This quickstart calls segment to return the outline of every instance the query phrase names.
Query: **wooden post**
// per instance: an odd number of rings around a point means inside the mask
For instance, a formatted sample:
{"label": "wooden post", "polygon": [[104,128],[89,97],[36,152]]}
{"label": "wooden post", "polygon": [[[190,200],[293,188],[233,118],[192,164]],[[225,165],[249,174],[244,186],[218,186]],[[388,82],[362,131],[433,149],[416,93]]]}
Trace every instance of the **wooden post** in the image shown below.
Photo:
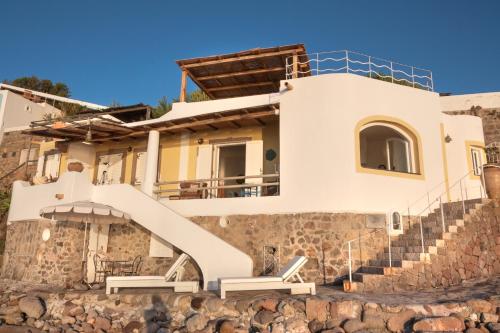
{"label": "wooden post", "polygon": [[298,56],[299,55],[295,54],[293,56],[293,62],[292,66],[293,70],[292,74],[292,78],[298,78]]}
{"label": "wooden post", "polygon": [[186,70],[182,70],[181,83],[181,87],[179,99],[180,102],[185,102],[186,98],[186,92],[187,76],[187,72]]}

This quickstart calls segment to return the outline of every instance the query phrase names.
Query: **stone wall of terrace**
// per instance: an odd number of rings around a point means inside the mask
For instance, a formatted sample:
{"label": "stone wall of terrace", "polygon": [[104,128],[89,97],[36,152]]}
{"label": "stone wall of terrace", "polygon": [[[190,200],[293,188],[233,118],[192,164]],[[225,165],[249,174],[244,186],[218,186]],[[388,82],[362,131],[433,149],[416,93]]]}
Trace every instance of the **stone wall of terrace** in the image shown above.
{"label": "stone wall of terrace", "polygon": [[482,119],[485,142],[486,145],[496,142],[500,142],[500,108],[496,109],[483,109],[479,105],[470,109],[471,110],[455,111],[448,111],[444,113],[454,115],[467,115],[478,116]]}
{"label": "stone wall of terrace", "polygon": [[354,266],[358,267],[361,261],[365,263],[382,251],[387,242],[385,227],[385,215],[356,214],[352,213],[304,213],[300,214],[250,215],[238,215],[221,218],[217,217],[194,217],[192,220],[232,245],[250,255],[254,262],[254,275],[262,275],[264,268],[264,246],[270,246],[276,248],[281,268],[295,255],[303,255],[310,258],[302,272],[302,276],[308,281],[314,281],[320,284],[331,283],[339,279],[348,272],[347,262],[348,256],[346,241],[370,234],[358,244],[353,243],[353,252]]}

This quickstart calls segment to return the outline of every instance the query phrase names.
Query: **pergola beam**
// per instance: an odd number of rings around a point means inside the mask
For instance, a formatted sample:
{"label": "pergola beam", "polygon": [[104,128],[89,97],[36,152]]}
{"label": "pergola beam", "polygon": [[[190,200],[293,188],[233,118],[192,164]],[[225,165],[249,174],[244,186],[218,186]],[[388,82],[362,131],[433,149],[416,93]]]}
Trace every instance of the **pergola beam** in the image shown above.
{"label": "pergola beam", "polygon": [[273,67],[275,68],[270,68],[251,70],[236,72],[227,73],[214,75],[201,76],[197,78],[199,82],[200,81],[203,81],[217,79],[221,79],[230,77],[241,76],[245,76],[259,74],[263,74],[271,72],[284,71],[286,67]]}
{"label": "pergola beam", "polygon": [[273,85],[273,82],[260,82],[256,83],[252,83],[237,85],[208,88],[206,90],[211,92],[218,91],[230,90],[241,89],[257,87]]}

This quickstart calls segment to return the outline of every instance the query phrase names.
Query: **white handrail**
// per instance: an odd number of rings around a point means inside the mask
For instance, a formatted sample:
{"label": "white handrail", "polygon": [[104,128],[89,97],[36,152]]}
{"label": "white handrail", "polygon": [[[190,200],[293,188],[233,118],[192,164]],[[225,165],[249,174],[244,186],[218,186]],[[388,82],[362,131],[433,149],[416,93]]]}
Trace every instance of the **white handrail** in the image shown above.
{"label": "white handrail", "polygon": [[[294,66],[292,57],[286,58],[286,78],[289,79],[306,75],[319,75],[323,73],[336,73],[341,72],[359,74],[363,74],[371,78],[386,79],[394,83],[403,84],[413,87],[433,91],[432,72],[428,70],[391,61],[347,50],[322,52],[307,54],[307,60],[301,61],[296,60],[296,64],[305,65],[309,65],[309,70],[301,70],[302,66]],[[315,66],[311,65],[315,63]]]}

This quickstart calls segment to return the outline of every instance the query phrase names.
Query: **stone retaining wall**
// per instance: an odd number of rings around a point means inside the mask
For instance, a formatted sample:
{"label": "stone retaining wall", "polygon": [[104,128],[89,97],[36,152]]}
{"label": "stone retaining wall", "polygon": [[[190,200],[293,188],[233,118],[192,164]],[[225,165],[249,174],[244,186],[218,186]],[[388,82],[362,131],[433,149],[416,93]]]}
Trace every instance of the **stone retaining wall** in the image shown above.
{"label": "stone retaining wall", "polygon": [[225,217],[221,224],[219,217],[195,217],[191,219],[201,226],[252,257],[254,264],[254,275],[259,275],[263,273],[264,245],[274,247],[278,250],[280,266],[284,265],[296,255],[305,255],[310,259],[301,273],[306,280],[322,284],[331,283],[348,273],[347,262],[348,256],[346,242],[368,233],[373,234],[363,239],[362,244],[353,244],[353,256],[355,266],[372,258],[382,251],[384,246],[387,242],[385,227],[385,216],[366,214],[340,213],[303,213],[301,214],[250,215],[238,215]]}
{"label": "stone retaining wall", "polygon": [[0,323],[0,332],[30,332],[35,333],[43,331],[53,332],[146,333],[246,333],[251,332],[274,333],[292,333],[433,332],[500,333],[499,319],[500,299],[499,295],[483,294],[477,289],[482,296],[459,300],[400,303],[390,299],[377,302],[342,298],[325,295],[313,296],[292,296],[281,293],[266,293],[255,296],[233,295],[225,301],[212,294],[207,293],[194,295],[165,292],[158,293],[105,295],[98,292],[55,292],[29,291],[11,281],[0,281],[0,321],[4,321],[4,331]]}
{"label": "stone retaining wall", "polygon": [[483,109],[479,106],[470,108],[470,110],[457,111],[453,111],[445,112],[446,114],[455,115],[467,115],[478,116],[482,119],[483,125],[483,129],[485,140],[485,144],[487,145],[494,142],[500,142],[500,109]]}

